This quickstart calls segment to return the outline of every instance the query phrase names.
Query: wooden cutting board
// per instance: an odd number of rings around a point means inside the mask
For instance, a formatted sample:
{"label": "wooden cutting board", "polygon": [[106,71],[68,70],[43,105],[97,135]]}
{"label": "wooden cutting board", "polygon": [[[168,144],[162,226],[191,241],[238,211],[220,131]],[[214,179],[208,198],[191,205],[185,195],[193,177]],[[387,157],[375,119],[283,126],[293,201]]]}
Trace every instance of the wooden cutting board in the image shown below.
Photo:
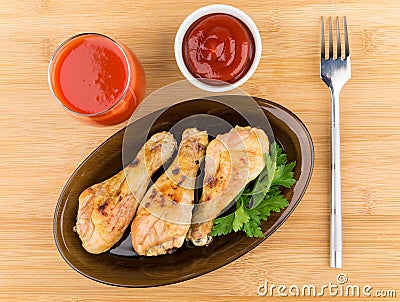
{"label": "wooden cutting board", "polygon": [[[58,44],[71,35],[82,32],[101,32],[129,45],[143,63],[148,79],[147,94],[172,82],[183,79],[174,61],[173,46],[175,33],[183,19],[195,9],[213,1],[69,1],[47,0],[18,1],[2,0],[0,4],[0,122],[1,130],[0,293],[0,301],[150,301],[215,301],[284,300],[275,290],[272,297],[260,297],[256,291],[261,284],[292,286],[338,284],[337,276],[344,273],[349,280],[344,285],[372,286],[371,295],[390,294],[387,290],[397,290],[397,301],[400,295],[400,204],[398,195],[400,160],[398,151],[400,147],[400,75],[399,71],[400,1],[354,1],[232,1],[226,2],[247,12],[259,27],[263,41],[262,60],[255,74],[242,88],[250,94],[272,100],[290,109],[302,119],[313,137],[316,157],[313,177],[308,190],[296,211],[274,235],[242,258],[214,272],[179,284],[149,289],[127,289],[108,286],[91,281],[72,270],[61,258],[54,244],[52,228],[53,213],[59,194],[70,175],[83,159],[104,140],[123,126],[96,128],[81,124],[68,116],[52,98],[47,85],[47,68],[50,56]],[[330,102],[328,89],[319,78],[320,15],[347,15],[351,46],[352,78],[341,93],[343,198],[344,269],[329,269],[329,168],[329,132]],[[342,301],[342,297],[332,296],[326,289],[323,301]],[[152,103],[145,103],[143,111],[153,112]],[[296,297],[293,301],[310,301],[310,297]],[[374,301],[396,300],[396,298],[374,298]]]}

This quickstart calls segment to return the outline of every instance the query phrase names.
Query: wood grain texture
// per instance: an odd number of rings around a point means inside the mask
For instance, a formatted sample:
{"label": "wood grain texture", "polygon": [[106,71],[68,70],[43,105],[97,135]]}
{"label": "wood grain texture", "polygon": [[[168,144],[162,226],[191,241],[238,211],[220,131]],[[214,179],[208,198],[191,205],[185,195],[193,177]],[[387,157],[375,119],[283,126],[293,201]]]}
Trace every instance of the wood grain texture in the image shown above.
{"label": "wood grain texture", "polygon": [[[50,57],[56,46],[67,37],[80,32],[100,32],[119,40],[131,48],[143,63],[148,79],[147,94],[167,84],[182,79],[173,57],[174,35],[184,17],[195,9],[213,1],[82,1],[36,0],[26,1],[0,0],[0,113],[1,139],[0,284],[0,301],[104,301],[105,297],[114,301],[189,301],[195,299],[206,301],[244,301],[261,300],[284,301],[282,297],[258,297],[256,288],[266,280],[277,285],[325,284],[336,281],[337,273],[346,273],[350,284],[371,285],[375,289],[396,289],[398,301],[400,294],[400,205],[398,196],[400,132],[400,79],[398,50],[400,31],[400,1],[323,1],[319,0],[289,1],[232,1],[228,3],[246,11],[259,27],[263,41],[262,60],[255,74],[242,88],[250,94],[275,101],[290,109],[302,119],[310,131],[315,144],[315,170],[308,190],[296,211],[274,235],[242,258],[209,274],[178,284],[158,288],[142,289],[117,288],[96,283],[74,272],[60,257],[54,243],[52,229],[53,214],[59,193],[72,172],[91,151],[123,125],[106,128],[96,128],[81,124],[68,116],[52,98],[47,85],[47,68]],[[352,78],[341,93],[344,257],[344,269],[329,269],[329,132],[330,102],[328,89],[319,78],[320,15],[348,15],[352,61]],[[339,301],[343,299],[325,294],[324,301]],[[310,301],[308,297],[297,297],[295,301]],[[145,104],[145,110],[152,112],[152,104]]]}

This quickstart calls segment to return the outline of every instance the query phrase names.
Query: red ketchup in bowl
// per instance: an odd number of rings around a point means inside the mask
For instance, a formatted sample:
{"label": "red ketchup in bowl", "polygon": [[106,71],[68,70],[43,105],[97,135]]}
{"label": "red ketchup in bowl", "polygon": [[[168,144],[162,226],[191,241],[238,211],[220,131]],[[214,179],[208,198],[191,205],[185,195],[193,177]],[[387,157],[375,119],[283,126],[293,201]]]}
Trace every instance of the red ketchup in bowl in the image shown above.
{"label": "red ketchup in bowl", "polygon": [[254,39],[248,27],[242,21],[235,17],[227,14],[218,13],[206,15],[193,23],[184,36],[182,48],[183,59],[188,70],[194,77],[204,80],[209,84],[216,85],[224,85],[220,81],[226,82],[232,84],[241,79],[247,72],[250,68],[254,59]]}

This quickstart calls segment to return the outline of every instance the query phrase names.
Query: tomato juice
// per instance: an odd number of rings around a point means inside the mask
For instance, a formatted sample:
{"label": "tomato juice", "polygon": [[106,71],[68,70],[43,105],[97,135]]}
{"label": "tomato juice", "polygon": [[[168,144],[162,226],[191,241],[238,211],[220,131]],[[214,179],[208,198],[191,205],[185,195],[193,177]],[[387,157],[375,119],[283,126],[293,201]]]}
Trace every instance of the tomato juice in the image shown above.
{"label": "tomato juice", "polygon": [[49,69],[49,84],[55,98],[76,117],[87,122],[104,125],[112,125],[120,123],[128,119],[144,97],[146,80],[143,68],[137,58],[128,48],[101,34],[80,34],[69,39],[58,48],[50,62]]}

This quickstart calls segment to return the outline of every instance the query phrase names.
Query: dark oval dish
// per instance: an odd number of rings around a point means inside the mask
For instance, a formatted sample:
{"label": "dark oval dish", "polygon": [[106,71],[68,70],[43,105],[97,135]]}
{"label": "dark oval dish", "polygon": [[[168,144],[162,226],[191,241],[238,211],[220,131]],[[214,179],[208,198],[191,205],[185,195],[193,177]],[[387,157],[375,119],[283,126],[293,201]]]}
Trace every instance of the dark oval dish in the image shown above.
{"label": "dark oval dish", "polygon": [[[234,233],[224,236],[216,237],[208,247],[191,247],[187,244],[172,254],[154,257],[124,256],[119,256],[109,252],[97,255],[89,254],[82,248],[80,239],[73,230],[76,220],[79,194],[86,188],[110,177],[122,169],[122,144],[126,128],[122,129],[111,137],[95,150],[75,171],[65,186],[60,196],[55,212],[53,225],[55,242],[60,253],[66,262],[75,270],[85,276],[96,281],[112,285],[128,287],[146,287],[170,284],[190,279],[212,271],[225,265],[247,253],[276,231],[291,214],[300,201],[306,190],[312,174],[314,155],[312,139],[308,131],[300,119],[287,109],[275,103],[258,98],[254,98],[262,109],[269,121],[276,139],[282,146],[287,154],[288,160],[297,162],[294,172],[297,183],[290,189],[285,189],[284,194],[290,203],[285,210],[271,215],[266,222],[262,222],[262,228],[265,238],[249,238],[243,233]],[[168,130],[178,121],[194,114],[212,114],[229,121],[235,125],[232,114],[223,110],[219,110],[217,103],[209,100],[193,100],[177,104],[169,109],[158,118],[152,132]],[[145,132],[141,126],[146,123],[146,119],[154,119],[155,112],[129,125],[133,131],[139,134]]]}

